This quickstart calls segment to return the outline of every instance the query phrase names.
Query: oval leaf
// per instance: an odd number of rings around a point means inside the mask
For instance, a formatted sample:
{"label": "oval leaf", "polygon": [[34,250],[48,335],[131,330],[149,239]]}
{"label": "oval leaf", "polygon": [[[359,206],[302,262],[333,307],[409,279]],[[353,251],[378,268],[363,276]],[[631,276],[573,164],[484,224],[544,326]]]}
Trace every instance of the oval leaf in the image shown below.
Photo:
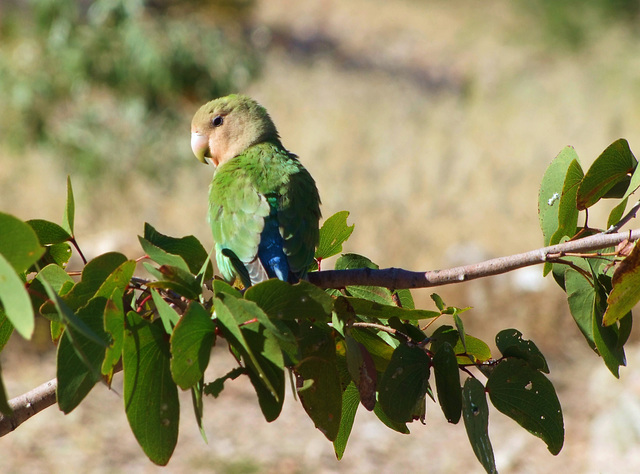
{"label": "oval leaf", "polygon": [[486,389],[489,394],[492,404],[500,411],[513,419],[529,432],[543,440],[551,453],[555,455],[559,453],[563,445],[564,439],[564,428],[561,407],[553,386],[546,377],[523,360],[514,358],[509,358],[499,363],[488,378]]}
{"label": "oval leaf", "polygon": [[521,332],[515,329],[506,329],[499,332],[496,336],[496,345],[504,357],[515,357],[527,361],[532,367],[545,373],[549,373],[549,369],[546,360],[533,341],[523,339]]}
{"label": "oval leaf", "polygon": [[130,311],[125,318],[126,323],[123,348],[124,398],[126,415],[133,432],[141,447],[150,460],[159,465],[166,465],[170,459],[177,443],[179,418],[179,403],[177,386],[173,381],[170,370],[170,355],[169,344],[161,324],[156,323],[152,324],[140,317],[137,313]]}
{"label": "oval leaf", "polygon": [[476,378],[468,378],[465,382],[462,393],[463,397],[462,412],[467,434],[474,452],[477,458],[488,473],[497,473],[494,455],[488,433],[488,420],[489,412],[484,387]]}
{"label": "oval leaf", "polygon": [[456,424],[460,420],[462,405],[462,396],[457,358],[451,345],[445,342],[434,355],[432,360],[438,397],[438,401],[447,420],[451,423]]}
{"label": "oval leaf", "polygon": [[0,301],[4,309],[4,314],[16,330],[26,339],[30,339],[33,333],[35,325],[34,313],[30,298],[22,280],[16,273],[11,264],[0,253]]}
{"label": "oval leaf", "polygon": [[619,139],[604,150],[591,166],[584,177],[579,187],[577,195],[577,206],[580,211],[593,205],[608,193],[614,186],[627,182],[621,194],[609,197],[622,197],[626,192],[630,179],[629,175],[635,171],[637,165],[637,161],[630,149],[628,143],[625,139]]}
{"label": "oval leaf", "polygon": [[411,422],[416,418],[415,408],[427,393],[428,381],[430,373],[430,359],[423,349],[416,347],[410,347],[402,343],[395,350],[391,360],[379,383],[379,400],[381,407],[390,419],[399,423]]}
{"label": "oval leaf", "polygon": [[171,336],[171,371],[175,382],[183,389],[191,388],[200,381],[208,365],[215,336],[215,324],[212,320],[210,315],[197,301],[192,301],[183,316],[175,327]]}
{"label": "oval leaf", "polygon": [[23,273],[44,254],[45,250],[41,245],[35,232],[28,224],[8,214],[0,213],[0,241],[0,254],[8,261],[18,274]]}

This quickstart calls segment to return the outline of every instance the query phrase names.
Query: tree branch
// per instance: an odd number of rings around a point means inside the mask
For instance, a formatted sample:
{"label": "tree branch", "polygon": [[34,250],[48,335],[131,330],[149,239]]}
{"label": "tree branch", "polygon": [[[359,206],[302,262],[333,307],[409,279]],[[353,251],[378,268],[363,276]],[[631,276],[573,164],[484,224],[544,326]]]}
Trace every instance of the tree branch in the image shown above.
{"label": "tree branch", "polygon": [[528,266],[544,263],[548,261],[556,261],[568,253],[588,252],[615,246],[621,242],[627,240],[632,242],[640,238],[640,228],[635,230],[615,233],[601,233],[591,236],[519,254],[497,258],[474,264],[442,270],[419,272],[410,271],[398,268],[372,269],[333,270],[309,273],[308,278],[311,283],[322,288],[343,288],[349,285],[379,286],[393,289],[414,288],[424,288],[464,282],[475,279],[504,273]]}
{"label": "tree branch", "polygon": [[53,379],[45,383],[26,393],[12,399],[8,402],[14,413],[10,416],[0,414],[0,437],[1,437],[13,431],[21,424],[36,414],[52,405],[56,402],[56,397],[57,379]]}
{"label": "tree branch", "polygon": [[[322,288],[343,288],[349,285],[381,286],[394,289],[411,288],[423,288],[457,283],[508,272],[523,267],[544,263],[548,261],[556,262],[569,253],[589,252],[614,246],[626,240],[632,242],[640,239],[640,229],[630,231],[611,233],[600,233],[592,236],[515,255],[497,258],[474,264],[447,269],[422,272],[415,272],[397,268],[376,269],[333,270],[309,273],[308,277],[310,282]],[[53,379],[26,393],[10,400],[9,404],[13,410],[13,416],[0,415],[0,437],[14,430],[25,421],[56,402],[57,379]]]}

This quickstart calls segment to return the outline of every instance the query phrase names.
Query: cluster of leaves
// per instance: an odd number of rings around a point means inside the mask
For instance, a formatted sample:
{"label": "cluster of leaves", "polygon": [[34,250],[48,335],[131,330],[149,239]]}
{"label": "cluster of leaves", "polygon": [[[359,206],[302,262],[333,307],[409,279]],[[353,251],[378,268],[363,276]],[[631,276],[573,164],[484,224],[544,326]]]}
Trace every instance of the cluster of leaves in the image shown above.
{"label": "cluster of leaves", "polygon": [[[544,175],[539,194],[539,218],[546,246],[602,232],[618,230],[638,210],[635,205],[626,217],[625,212],[630,196],[640,185],[640,168],[626,140],[620,139],[610,145],[593,163],[585,175],[575,150],[567,146],[552,162]],[[629,337],[632,325],[631,309],[640,299],[640,251],[637,245],[624,242],[616,249],[605,249],[596,253],[577,255],[564,254],[551,259],[544,265],[544,274],[551,274],[560,287],[567,293],[568,303],[572,316],[591,348],[599,354],[610,371],[618,378],[620,365],[626,365],[624,346]],[[602,199],[616,199],[620,201],[610,212],[605,229],[591,228],[588,223],[588,210]],[[585,214],[580,225],[581,213]]]}
{"label": "cluster of leaves", "polygon": [[[65,157],[64,164],[71,173],[100,178],[117,170],[119,177],[135,170],[153,178],[167,175],[167,163],[176,166],[176,162],[162,157],[181,155],[183,127],[193,112],[193,106],[243,87],[259,72],[259,58],[248,38],[251,3],[244,0],[202,3],[191,0],[168,0],[151,2],[116,0],[96,0],[85,2],[70,0],[35,0],[3,4],[0,19],[0,37],[3,47],[0,51],[0,99],[3,105],[0,127],[3,131],[3,139],[21,151],[36,140],[46,147],[46,153]],[[233,15],[222,15],[216,9],[220,3],[243,6]],[[167,143],[176,143],[175,148],[167,147]]]}
{"label": "cluster of leaves", "polygon": [[[201,435],[204,395],[218,397],[227,382],[245,375],[253,385],[261,411],[268,422],[278,418],[284,403],[287,370],[295,375],[292,390],[317,428],[332,442],[338,459],[343,456],[359,405],[373,412],[383,424],[401,433],[409,433],[408,423],[418,420],[425,422],[427,397],[437,400],[447,421],[456,424],[462,417],[473,449],[487,471],[495,471],[495,462],[488,434],[488,402],[545,442],[552,453],[557,454],[563,445],[564,429],[560,405],[551,382],[543,375],[549,371],[546,361],[533,342],[525,340],[517,329],[504,329],[495,338],[501,356],[493,358],[487,343],[466,333],[460,315],[467,310],[448,306],[435,293],[432,297],[437,310],[416,310],[410,291],[358,285],[325,291],[303,280],[295,285],[273,279],[242,291],[218,279],[213,279],[208,253],[193,236],[178,238],[163,235],[147,224],[139,241],[145,254],[142,264],[153,279],[134,277],[137,262],[113,251],[91,259],[74,279],[65,268],[74,247],[79,251],[73,231],[74,200],[69,182],[67,205],[62,225],[42,220],[22,221],[7,214],[0,214],[0,276],[4,281],[0,288],[0,347],[4,346],[14,329],[26,338],[31,337],[36,313],[50,321],[52,340],[57,343],[57,403],[62,412],[70,413],[99,381],[109,385],[115,372],[124,370],[124,407],[134,435],[149,458],[161,466],[168,462],[177,442],[179,419],[178,389],[190,390]],[[346,210],[324,221],[316,261],[339,254],[354,226],[348,226]],[[204,378],[212,348],[223,338],[238,366],[216,381]],[[363,256],[344,253],[336,262],[336,270],[378,267]],[[419,321],[451,318],[451,324],[420,328]],[[0,386],[0,411],[10,413],[5,392]]]}

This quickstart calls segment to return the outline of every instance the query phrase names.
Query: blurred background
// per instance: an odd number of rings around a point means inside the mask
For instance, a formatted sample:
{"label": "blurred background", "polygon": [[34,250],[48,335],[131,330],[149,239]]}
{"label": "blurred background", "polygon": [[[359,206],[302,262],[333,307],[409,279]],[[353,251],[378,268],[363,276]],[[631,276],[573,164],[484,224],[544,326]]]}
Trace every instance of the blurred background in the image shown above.
{"label": "blurred background", "polygon": [[[291,2],[287,0],[96,0],[0,0],[0,209],[22,218],[62,219],[67,175],[71,176],[76,198],[76,237],[88,257],[116,249],[135,259],[143,253],[136,242],[146,220],[166,235],[195,235],[209,248],[213,243],[206,221],[208,187],[213,169],[197,162],[189,147],[190,118],[202,102],[232,92],[248,93],[269,109],[287,148],[299,155],[318,183],[325,217],[345,208],[357,228],[344,250],[366,255],[380,265],[419,270],[443,268],[533,249],[543,245],[537,217],[537,189],[548,163],[567,145],[575,146],[585,169],[614,139],[627,138],[633,151],[640,149],[640,0],[532,0],[528,2],[449,0],[371,0]],[[617,381],[585,344],[568,311],[563,293],[536,268],[437,290],[449,305],[475,307],[463,317],[468,332],[489,342],[501,328],[516,327],[536,343],[547,357],[565,415],[566,445],[557,457],[550,456],[543,443],[494,410],[489,429],[501,472],[640,472],[640,355],[637,336],[628,344],[629,367]],[[202,443],[185,393],[179,444],[165,472],[405,472],[481,472],[462,426],[448,426],[437,406],[429,402],[427,426],[414,425],[410,437],[390,431],[366,413],[359,413],[344,459],[337,463],[331,446],[289,394],[282,417],[270,425],[263,420],[249,382],[237,380],[204,406],[209,445]],[[142,453],[128,427],[122,405],[121,379],[117,377],[112,392],[98,385],[80,407],[66,417],[53,406],[0,440],[2,472],[160,472]],[[55,376],[55,353],[44,327],[27,345],[14,336],[0,358],[9,396],[16,396]],[[220,346],[214,352],[209,379],[226,373],[230,358]],[[419,307],[431,308],[430,289],[413,292]]]}

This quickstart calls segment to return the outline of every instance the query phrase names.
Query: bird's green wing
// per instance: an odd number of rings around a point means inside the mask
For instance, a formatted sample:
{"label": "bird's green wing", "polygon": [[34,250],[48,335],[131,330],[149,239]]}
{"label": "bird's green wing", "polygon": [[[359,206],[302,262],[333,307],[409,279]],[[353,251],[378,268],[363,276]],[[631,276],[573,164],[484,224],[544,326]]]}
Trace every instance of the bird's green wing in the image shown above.
{"label": "bird's green wing", "polygon": [[288,181],[283,187],[287,190],[281,194],[280,203],[278,211],[278,219],[282,236],[284,240],[284,251],[288,258],[291,271],[298,277],[304,277],[310,265],[313,261],[314,255],[319,239],[320,200],[314,180],[308,172],[296,159],[293,163],[293,169],[288,177]]}
{"label": "bird's green wing", "polygon": [[216,170],[211,186],[210,196],[209,219],[216,247],[216,260],[223,277],[228,281],[233,281],[237,273],[234,268],[233,262],[223,253],[223,249],[227,249],[233,252],[239,261],[245,264],[252,280],[256,280],[261,269],[257,257],[257,251],[260,240],[260,235],[264,227],[264,218],[269,215],[269,205],[264,196],[257,192],[255,185],[250,174],[234,165],[232,160]]}

